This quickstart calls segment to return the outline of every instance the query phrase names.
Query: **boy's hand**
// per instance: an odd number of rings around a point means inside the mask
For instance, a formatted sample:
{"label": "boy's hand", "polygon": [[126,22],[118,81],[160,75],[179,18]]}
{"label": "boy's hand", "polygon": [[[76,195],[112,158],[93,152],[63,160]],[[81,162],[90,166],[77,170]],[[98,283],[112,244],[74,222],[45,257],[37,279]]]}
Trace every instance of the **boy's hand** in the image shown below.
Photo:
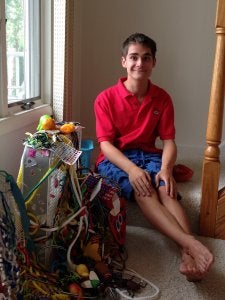
{"label": "boy's hand", "polygon": [[159,183],[161,179],[162,180],[165,182],[166,191],[168,195],[172,198],[176,198],[177,196],[177,188],[176,183],[171,172],[165,169],[161,169],[157,174],[155,178],[156,186],[157,187],[159,187]]}
{"label": "boy's hand", "polygon": [[147,196],[151,196],[152,191],[151,178],[148,172],[136,166],[130,168],[128,175],[130,183],[134,189],[135,193],[139,194],[137,195]]}

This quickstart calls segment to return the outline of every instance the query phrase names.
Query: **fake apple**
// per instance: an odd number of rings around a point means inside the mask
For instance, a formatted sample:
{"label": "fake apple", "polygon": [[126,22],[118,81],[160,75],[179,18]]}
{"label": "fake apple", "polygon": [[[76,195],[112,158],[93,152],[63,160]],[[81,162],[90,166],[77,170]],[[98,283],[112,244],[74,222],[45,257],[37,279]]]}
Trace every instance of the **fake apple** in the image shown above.
{"label": "fake apple", "polygon": [[76,295],[76,299],[81,300],[85,299],[83,297],[83,291],[81,287],[76,283],[70,283],[68,287],[70,293],[74,295]]}

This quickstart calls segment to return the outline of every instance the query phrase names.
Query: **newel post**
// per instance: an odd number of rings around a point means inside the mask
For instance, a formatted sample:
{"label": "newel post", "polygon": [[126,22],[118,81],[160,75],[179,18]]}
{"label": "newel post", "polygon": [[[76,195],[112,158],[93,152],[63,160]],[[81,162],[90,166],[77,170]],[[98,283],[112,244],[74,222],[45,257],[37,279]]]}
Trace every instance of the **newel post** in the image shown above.
{"label": "newel post", "polygon": [[225,0],[217,0],[216,27],[216,47],[215,56],[210,99],[206,137],[206,141],[207,145],[205,151],[205,155],[203,163],[202,178],[202,188],[200,212],[200,233],[206,236],[215,237],[216,216],[217,212],[218,192],[220,169],[220,151],[219,147],[221,142],[223,119],[225,83]]}

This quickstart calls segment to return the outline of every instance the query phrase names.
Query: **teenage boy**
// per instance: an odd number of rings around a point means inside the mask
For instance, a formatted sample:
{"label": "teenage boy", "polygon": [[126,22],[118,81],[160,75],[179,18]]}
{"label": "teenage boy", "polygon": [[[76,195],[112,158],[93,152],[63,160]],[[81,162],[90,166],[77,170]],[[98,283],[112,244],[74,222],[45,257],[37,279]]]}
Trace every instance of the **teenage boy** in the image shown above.
{"label": "teenage boy", "polygon": [[[134,33],[124,41],[122,48],[122,67],[126,69],[127,77],[119,79],[118,83],[100,93],[96,98],[94,106],[96,119],[96,132],[101,151],[97,160],[97,169],[99,173],[118,182],[124,197],[128,200],[135,199],[147,220],[158,230],[173,240],[181,248],[181,257],[180,272],[186,276],[189,281],[201,280],[208,273],[213,261],[213,255],[202,243],[195,238],[191,231],[187,215],[177,199],[177,192],[176,183],[173,177],[173,168],[176,160],[177,150],[175,142],[174,111],[172,100],[167,92],[151,82],[149,78],[156,63],[156,42],[142,33]],[[162,149],[158,149],[155,144],[157,136],[162,140]]]}

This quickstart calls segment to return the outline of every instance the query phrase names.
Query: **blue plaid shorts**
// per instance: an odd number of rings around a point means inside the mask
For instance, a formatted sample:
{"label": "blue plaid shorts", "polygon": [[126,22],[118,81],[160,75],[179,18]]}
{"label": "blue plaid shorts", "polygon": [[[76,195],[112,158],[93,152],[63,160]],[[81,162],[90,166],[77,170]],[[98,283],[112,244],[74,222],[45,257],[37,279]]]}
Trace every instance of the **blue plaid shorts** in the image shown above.
{"label": "blue plaid shorts", "polygon": [[[155,181],[155,175],[161,170],[162,157],[160,153],[149,153],[139,150],[131,149],[133,150],[127,150],[122,153],[139,167],[147,171],[150,174],[152,181],[154,187]],[[129,181],[128,175],[122,170],[113,164],[107,159],[105,159],[98,165],[97,170],[102,176],[112,179],[117,182],[120,187],[122,196],[124,196],[128,200],[133,200],[133,189]],[[164,186],[166,182],[160,180],[159,186]]]}

